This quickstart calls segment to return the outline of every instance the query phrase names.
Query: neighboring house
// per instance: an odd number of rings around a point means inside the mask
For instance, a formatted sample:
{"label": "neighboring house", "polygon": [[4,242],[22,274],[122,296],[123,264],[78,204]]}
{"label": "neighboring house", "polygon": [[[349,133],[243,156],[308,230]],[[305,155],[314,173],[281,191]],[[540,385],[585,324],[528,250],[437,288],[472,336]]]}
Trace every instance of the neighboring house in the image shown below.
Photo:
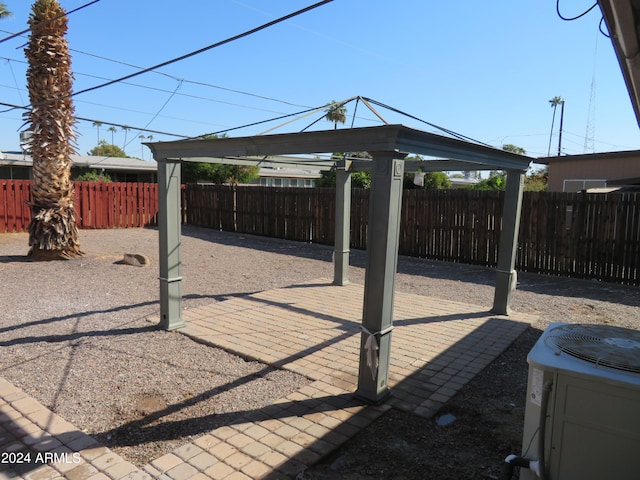
{"label": "neighboring house", "polygon": [[468,178],[452,177],[448,177],[451,182],[451,188],[465,188],[473,186],[479,184],[479,179],[475,178]]}
{"label": "neighboring house", "polygon": [[[132,182],[157,183],[157,165],[155,161],[145,161],[133,158],[127,158],[96,156],[86,156],[72,155],[71,179],[77,177],[83,169],[89,169],[108,174],[113,182]],[[0,179],[11,179],[15,180],[32,178],[32,160],[30,156],[19,152],[0,152]]]}
{"label": "neighboring house", "polygon": [[640,190],[640,149],[631,151],[624,151],[537,158],[536,163],[548,164],[548,192],[575,192],[606,188],[609,192],[613,189],[631,189]]}
{"label": "neighboring house", "polygon": [[316,184],[316,180],[320,178],[321,174],[319,170],[311,170],[288,168],[276,168],[260,167],[259,178],[252,180],[251,185],[284,187],[314,187]]}

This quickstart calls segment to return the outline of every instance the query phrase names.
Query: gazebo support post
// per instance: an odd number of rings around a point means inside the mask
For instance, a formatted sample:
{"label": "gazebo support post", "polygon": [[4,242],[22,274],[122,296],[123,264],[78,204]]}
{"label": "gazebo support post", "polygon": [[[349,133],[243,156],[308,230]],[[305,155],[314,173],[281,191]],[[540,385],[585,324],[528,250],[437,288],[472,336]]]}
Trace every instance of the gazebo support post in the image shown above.
{"label": "gazebo support post", "polygon": [[342,160],[336,163],[336,197],[334,253],[334,285],[343,286],[349,284],[350,229],[351,199],[351,161]]}
{"label": "gazebo support post", "polygon": [[502,315],[508,315],[511,311],[510,307],[512,295],[515,290],[517,281],[517,274],[514,268],[517,248],[524,180],[524,174],[518,170],[508,170],[503,212],[496,276],[496,285],[492,312]]}
{"label": "gazebo support post", "polygon": [[367,259],[365,279],[363,315],[358,383],[355,396],[369,403],[377,404],[383,402],[390,394],[388,382],[391,336],[393,324],[394,278],[396,271],[403,183],[404,161],[406,155],[396,152],[370,152],[373,158],[372,183],[370,193],[369,222],[367,238]]}
{"label": "gazebo support post", "polygon": [[158,214],[159,236],[160,302],[160,327],[166,330],[173,330],[185,326],[182,316],[181,269],[181,161],[161,159],[158,162]]}

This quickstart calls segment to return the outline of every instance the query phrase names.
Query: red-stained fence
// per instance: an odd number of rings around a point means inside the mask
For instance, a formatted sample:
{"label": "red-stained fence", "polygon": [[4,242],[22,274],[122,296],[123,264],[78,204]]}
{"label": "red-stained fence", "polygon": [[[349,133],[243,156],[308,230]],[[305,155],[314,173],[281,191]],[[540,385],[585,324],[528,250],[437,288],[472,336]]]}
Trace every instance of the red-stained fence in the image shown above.
{"label": "red-stained fence", "polygon": [[[158,198],[157,184],[142,183],[96,182],[75,182],[75,193],[76,221],[79,228],[125,228],[140,227],[157,224]],[[26,231],[31,218],[30,204],[32,180],[0,180],[0,232],[15,232]]]}

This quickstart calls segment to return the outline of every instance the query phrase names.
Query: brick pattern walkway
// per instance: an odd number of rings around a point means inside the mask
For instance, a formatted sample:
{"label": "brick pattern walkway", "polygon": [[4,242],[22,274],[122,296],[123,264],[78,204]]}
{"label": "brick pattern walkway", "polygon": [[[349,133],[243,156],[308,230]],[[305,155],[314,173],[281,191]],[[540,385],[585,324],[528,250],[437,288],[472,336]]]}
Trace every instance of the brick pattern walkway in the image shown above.
{"label": "brick pattern walkway", "polygon": [[[314,382],[235,423],[211,431],[138,469],[44,407],[8,382],[0,379],[0,453],[31,452],[32,461],[28,464],[10,466],[0,463],[0,478],[51,479],[58,478],[81,479],[266,479],[270,480],[291,478],[337,448],[392,407],[431,417],[460,389],[507,347],[536,318],[526,315],[496,316],[477,306],[396,292],[389,381],[393,396],[382,406],[365,406],[351,396],[357,384],[363,287],[358,285],[334,286],[327,281],[318,281],[233,299],[183,312],[187,326],[178,332],[198,340],[267,364],[300,373]],[[35,451],[59,454],[45,462],[34,464]]]}

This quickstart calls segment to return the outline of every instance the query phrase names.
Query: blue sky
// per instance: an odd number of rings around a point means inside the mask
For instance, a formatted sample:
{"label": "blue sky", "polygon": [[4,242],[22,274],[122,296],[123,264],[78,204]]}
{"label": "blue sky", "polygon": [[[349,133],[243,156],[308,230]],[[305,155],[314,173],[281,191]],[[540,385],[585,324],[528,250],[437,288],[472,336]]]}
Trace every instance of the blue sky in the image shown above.
{"label": "blue sky", "polygon": [[[565,22],[557,16],[554,1],[513,0],[439,2],[424,0],[337,0],[258,33],[160,69],[163,74],[149,72],[125,82],[73,97],[77,116],[101,121],[100,137],[111,143],[110,124],[128,125],[126,153],[149,160],[149,151],[141,146],[139,135],[153,136],[153,140],[172,140],[178,137],[139,131],[143,128],[189,136],[215,132],[292,113],[358,95],[368,97],[464,135],[500,148],[505,143],[519,145],[534,157],[547,155],[553,111],[548,100],[557,95],[565,99],[563,154],[584,154],[587,122],[592,121],[595,152],[640,149],[640,132],[610,40],[597,31],[601,16],[598,8],[575,22]],[[133,66],[150,67],[243,32],[314,3],[309,1],[266,2],[262,0],[191,0],[169,4],[148,0],[102,0],[69,16],[68,41],[72,50],[76,92],[137,71]],[[28,105],[25,78],[24,37],[0,43],[0,102]],[[21,112],[0,107],[0,150],[18,150],[18,132],[23,123]],[[14,16],[0,21],[0,39],[26,28],[31,0],[3,0]],[[79,153],[85,154],[97,144],[98,132],[91,122],[82,121],[77,124]],[[433,131],[427,124],[379,109],[387,121]],[[575,16],[590,7],[592,3],[563,1],[559,3],[564,16]],[[255,135],[277,125],[282,121],[231,131],[230,136]],[[273,133],[297,131],[323,115],[319,113],[280,128]],[[375,125],[381,122],[359,105],[354,125]],[[85,4],[90,0],[60,0],[67,12]],[[125,133],[119,126],[112,139],[116,145],[125,146]],[[550,151],[556,153],[558,117]],[[324,119],[312,128],[333,128]]]}

